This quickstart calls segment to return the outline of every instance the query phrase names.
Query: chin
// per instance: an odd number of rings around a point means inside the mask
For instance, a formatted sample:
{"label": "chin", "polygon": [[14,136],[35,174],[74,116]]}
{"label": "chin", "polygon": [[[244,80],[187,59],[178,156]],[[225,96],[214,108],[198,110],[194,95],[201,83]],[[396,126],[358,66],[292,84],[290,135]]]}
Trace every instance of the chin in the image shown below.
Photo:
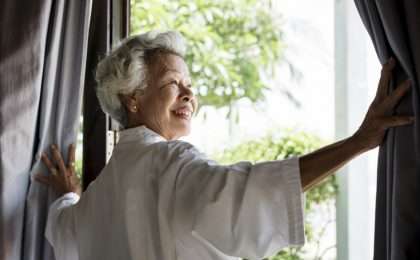
{"label": "chin", "polygon": [[184,129],[184,130],[180,132],[180,137],[185,137],[189,135],[191,130],[190,128],[186,128],[188,129]]}
{"label": "chin", "polygon": [[176,138],[173,139],[178,139],[182,137],[185,137],[189,135],[191,130],[190,126],[186,127],[182,127],[182,128],[177,130],[176,133]]}

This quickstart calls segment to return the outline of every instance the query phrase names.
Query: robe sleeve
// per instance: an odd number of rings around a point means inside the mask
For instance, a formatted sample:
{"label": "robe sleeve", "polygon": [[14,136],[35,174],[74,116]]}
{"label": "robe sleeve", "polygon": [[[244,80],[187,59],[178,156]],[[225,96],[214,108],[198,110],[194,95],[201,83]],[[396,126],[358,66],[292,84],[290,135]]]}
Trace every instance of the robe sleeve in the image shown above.
{"label": "robe sleeve", "polygon": [[71,207],[77,203],[80,198],[78,194],[72,192],[65,194],[59,198],[50,206],[46,228],[45,235],[47,239],[53,247],[56,260],[79,260],[78,255],[77,246],[75,238],[75,224],[74,215]]}
{"label": "robe sleeve", "polygon": [[298,158],[258,163],[242,162],[232,165],[224,166],[207,159],[191,145],[180,145],[185,147],[175,151],[178,155],[175,160],[177,175],[176,198],[183,200],[190,200],[182,210],[193,214],[192,235],[204,243],[217,249],[227,255],[251,259],[261,259],[275,254],[285,247],[304,245],[303,199]]}

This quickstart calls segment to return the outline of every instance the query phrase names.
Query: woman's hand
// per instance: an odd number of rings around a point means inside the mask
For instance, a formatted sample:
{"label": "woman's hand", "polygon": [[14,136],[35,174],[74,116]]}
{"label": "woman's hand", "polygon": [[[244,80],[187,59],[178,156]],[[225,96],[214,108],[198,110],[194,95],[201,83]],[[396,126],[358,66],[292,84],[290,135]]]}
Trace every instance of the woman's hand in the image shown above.
{"label": "woman's hand", "polygon": [[80,195],[82,191],[80,181],[75,172],[75,144],[70,144],[68,150],[68,154],[67,167],[64,162],[61,154],[55,145],[51,145],[51,153],[54,160],[55,164],[53,164],[45,153],[42,154],[42,160],[49,170],[49,174],[45,175],[41,173],[35,174],[35,179],[39,182],[47,185],[53,188],[60,196],[66,193],[70,192],[74,192]]}
{"label": "woman's hand", "polygon": [[354,135],[353,138],[363,146],[366,151],[374,148],[381,144],[385,135],[385,133],[388,128],[410,124],[414,121],[414,117],[410,116],[390,116],[390,114],[394,108],[405,94],[409,91],[411,83],[409,79],[403,82],[391,93],[387,94],[389,84],[392,77],[392,72],[396,63],[392,57],[382,68],[381,76],[375,99],[370,106],[363,122],[358,130]]}

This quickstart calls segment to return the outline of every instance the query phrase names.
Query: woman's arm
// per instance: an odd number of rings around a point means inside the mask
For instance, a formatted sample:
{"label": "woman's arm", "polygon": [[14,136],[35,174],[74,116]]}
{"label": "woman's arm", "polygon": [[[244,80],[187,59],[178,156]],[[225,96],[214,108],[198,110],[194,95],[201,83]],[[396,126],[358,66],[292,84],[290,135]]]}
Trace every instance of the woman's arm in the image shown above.
{"label": "woman's arm", "polygon": [[76,227],[73,205],[77,204],[79,197],[76,193],[66,193],[55,201],[50,207],[49,209],[45,232],[45,236],[54,249],[55,258],[59,260],[79,260],[76,239]]}
{"label": "woman's arm", "polygon": [[76,240],[76,231],[74,211],[72,206],[78,202],[81,191],[81,187],[80,182],[76,175],[74,166],[75,158],[75,146],[71,144],[68,151],[67,165],[66,165],[58,148],[54,145],[51,146],[51,161],[45,153],[42,154],[42,160],[50,172],[46,175],[39,173],[35,176],[35,180],[52,187],[59,197],[49,208],[48,216],[46,226],[45,235],[47,239],[53,247],[56,259],[69,260],[78,260],[78,254]]}
{"label": "woman's arm", "polygon": [[391,93],[387,94],[390,80],[392,75],[392,71],[395,66],[395,59],[390,59],[388,63],[383,66],[380,80],[376,96],[369,109],[362,124],[359,129],[353,136],[325,147],[316,151],[301,157],[300,161],[301,181],[304,192],[322,180],[333,173],[349,161],[359,155],[367,151],[376,147],[382,143],[385,133],[388,128],[410,124],[415,120],[410,116],[389,116],[393,109],[400,100],[410,89],[410,81],[408,80],[402,83]]}
{"label": "woman's arm", "polygon": [[363,152],[363,146],[356,141],[353,136],[349,138],[345,139],[303,156],[299,159],[302,186],[304,191],[307,191],[322,180],[335,172],[349,161]]}

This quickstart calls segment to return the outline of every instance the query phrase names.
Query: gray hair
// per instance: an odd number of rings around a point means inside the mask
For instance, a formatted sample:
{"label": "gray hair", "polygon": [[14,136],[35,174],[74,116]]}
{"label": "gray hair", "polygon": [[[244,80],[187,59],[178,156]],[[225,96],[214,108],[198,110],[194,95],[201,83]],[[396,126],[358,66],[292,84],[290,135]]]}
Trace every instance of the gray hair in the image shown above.
{"label": "gray hair", "polygon": [[160,33],[152,31],[146,33],[130,37],[125,39],[117,46],[104,58],[98,63],[96,71],[96,80],[98,84],[96,92],[99,102],[103,111],[109,115],[124,127],[127,127],[127,116],[126,111],[119,97],[119,94],[129,94],[138,89],[145,89],[147,86],[147,56],[150,51],[157,50],[166,51],[183,57],[186,49],[183,38],[178,32],[170,31]]}

